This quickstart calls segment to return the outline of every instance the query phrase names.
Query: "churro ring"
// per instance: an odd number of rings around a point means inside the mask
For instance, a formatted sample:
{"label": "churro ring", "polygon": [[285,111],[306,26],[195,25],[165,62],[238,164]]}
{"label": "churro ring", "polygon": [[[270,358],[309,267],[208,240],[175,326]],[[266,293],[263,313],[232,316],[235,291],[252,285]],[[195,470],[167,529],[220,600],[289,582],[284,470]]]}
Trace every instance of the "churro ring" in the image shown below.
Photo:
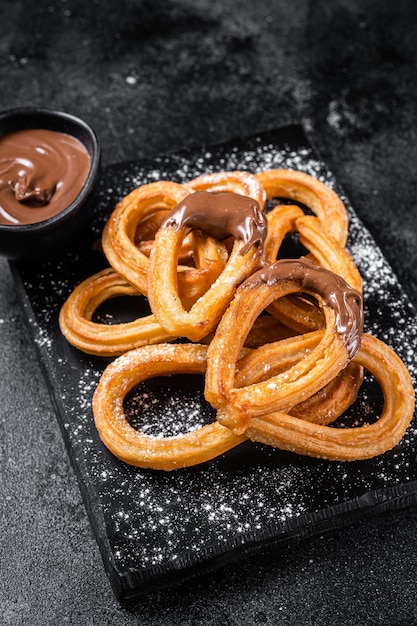
{"label": "churro ring", "polygon": [[106,368],[100,380],[93,397],[93,412],[96,426],[101,439],[111,452],[124,462],[145,468],[152,468],[166,471],[198,464],[216,457],[234,447],[245,440],[245,436],[237,436],[216,421],[191,432],[185,433],[180,436],[157,438],[146,435],[135,429],[127,422],[123,407],[123,401],[128,392],[141,382],[151,377],[181,373],[205,373],[207,347],[196,344],[163,344],[158,346],[148,346],[131,351],[121,356]]}
{"label": "churro ring", "polygon": [[[242,387],[262,381],[286,371],[295,365],[317,346],[323,337],[324,330],[319,330],[302,335],[283,339],[265,344],[253,350],[248,351],[237,361],[236,374],[236,387]],[[346,411],[356,399],[363,380],[363,368],[352,361],[324,387],[310,397],[289,409],[288,412],[293,416],[306,419],[315,423],[326,424],[331,423]]]}
{"label": "churro ring", "polygon": [[[414,413],[414,391],[409,373],[397,355],[378,339],[362,334],[363,317],[360,274],[345,247],[347,235],[347,211],[342,201],[329,187],[303,172],[276,169],[254,175],[240,171],[205,174],[181,185],[166,181],[141,186],[119,202],[104,228],[102,246],[112,268],[91,277],[74,290],[61,309],[59,323],[68,342],[88,353],[112,357],[128,351],[106,368],[93,398],[93,415],[102,441],[121,460],[141,467],[168,470],[195,465],[212,459],[249,439],[301,454],[333,460],[348,461],[375,457],[398,444]],[[124,412],[124,399],[128,392],[146,378],[177,373],[205,373],[205,397],[217,411],[216,421],[178,437],[149,437],[130,425]],[[356,399],[366,369],[378,380],[384,397],[383,413],[375,423],[353,428],[329,427]],[[100,304],[113,296],[147,294],[153,314],[124,324],[105,325],[93,322],[93,314]],[[309,252],[307,259],[276,261],[286,234],[295,231]],[[278,205],[265,215],[261,213],[266,199],[283,198],[308,207],[315,215],[305,215],[300,206]],[[167,344],[178,336],[210,344]],[[214,214],[203,211],[201,204],[215,204]]]}
{"label": "churro ring", "polygon": [[[228,451],[246,440],[246,435],[235,435],[217,421],[180,436],[157,438],[142,433],[128,423],[123,407],[124,399],[133,388],[144,380],[157,376],[179,373],[205,373],[207,358],[207,347],[197,344],[162,344],[157,346],[147,346],[133,350],[119,357],[105,369],[93,397],[93,411],[95,423],[100,437],[107,448],[121,460],[129,464],[141,467],[167,471],[195,465],[212,459]],[[264,365],[258,361],[244,364],[238,377],[248,373],[250,368],[255,379],[261,378]],[[351,400],[342,389],[342,396],[339,402],[340,411],[346,408]],[[325,415],[329,398],[322,396],[317,404]],[[333,386],[332,392],[340,395],[340,391]],[[275,366],[280,365],[275,355]],[[316,420],[320,422],[320,416],[316,415]]]}
{"label": "churro ring", "polygon": [[[166,471],[190,466],[210,460],[245,441],[247,436],[256,441],[301,454],[342,461],[370,458],[391,449],[399,442],[411,420],[414,408],[414,391],[408,371],[396,354],[384,344],[372,336],[364,335],[362,345],[349,365],[358,364],[365,367],[376,377],[382,388],[385,403],[381,417],[374,424],[351,428],[331,428],[308,414],[302,419],[278,412],[251,418],[250,423],[244,435],[235,435],[217,422],[206,425],[195,431],[174,437],[156,438],[141,433],[128,424],[123,408],[123,400],[131,389],[144,380],[156,376],[177,373],[205,373],[207,350],[205,346],[194,344],[148,346],[134,350],[118,358],[105,369],[93,398],[93,410],[96,426],[103,443],[121,460],[132,465]],[[237,379],[248,369],[249,362],[241,364]],[[259,377],[259,368],[253,372]]]}
{"label": "churro ring", "polygon": [[147,273],[149,261],[149,257],[139,250],[135,242],[136,231],[140,223],[148,219],[156,213],[164,210],[168,211],[188,195],[188,191],[181,185],[173,182],[164,181],[143,185],[135,189],[122,199],[116,206],[105,225],[102,236],[102,245],[104,253],[110,265],[122,276],[144,294],[147,289]]}
{"label": "churro ring", "polygon": [[147,315],[130,322],[110,325],[91,321],[97,308],[104,302],[112,298],[123,296],[134,296],[141,295],[132,285],[111,268],[107,268],[86,279],[73,290],[61,308],[59,315],[59,323],[61,331],[70,344],[87,353],[100,356],[116,356],[134,348],[148,344],[164,342],[168,342],[173,339],[159,324],[153,314]]}
{"label": "churro ring", "polygon": [[[268,311],[286,327],[291,328],[294,332],[302,334],[324,326],[324,319],[322,310],[313,303],[297,296],[289,295],[270,304]],[[267,213],[268,231],[264,247],[264,253],[263,258],[266,265],[271,264],[276,261],[285,237],[296,230],[297,220],[305,216],[301,208],[295,205],[279,205]]]}
{"label": "churro ring", "polygon": [[352,287],[358,291],[362,291],[362,278],[357,267],[348,251],[338,243],[338,241],[330,234],[325,233],[319,219],[313,216],[305,216],[296,219],[295,228],[299,232],[300,243],[304,245],[310,252],[315,262],[322,267],[326,268],[339,275]]}
{"label": "churro ring", "polygon": [[263,259],[265,264],[270,264],[277,260],[281,247],[286,236],[290,233],[296,231],[296,223],[297,219],[303,217],[304,213],[301,208],[295,205],[278,205],[266,214],[268,226],[268,230],[264,246],[264,250]]}
{"label": "churro ring", "polygon": [[256,173],[255,177],[265,189],[268,199],[281,197],[304,204],[318,217],[325,231],[333,236],[342,247],[346,245],[348,226],[348,218],[346,208],[339,196],[325,184],[308,174],[294,170],[282,169],[273,169]]}
{"label": "churro ring", "polygon": [[[199,341],[214,329],[234,295],[237,287],[252,273],[257,269],[261,261],[263,245],[266,235],[266,219],[260,210],[257,202],[251,198],[230,192],[214,193],[202,191],[191,194],[171,211],[157,232],[153,249],[151,255],[148,276],[148,296],[151,308],[162,327],[175,336],[184,336],[193,341]],[[209,290],[198,299],[189,310],[185,310],[180,299],[176,283],[176,271],[178,254],[183,238],[194,229],[202,230],[219,240],[235,237],[233,247],[223,272]]]}
{"label": "churro ring", "polygon": [[308,249],[312,260],[319,265],[339,275],[352,287],[360,291],[362,287],[362,278],[349,252],[337,242],[333,236],[325,232],[318,217],[306,215],[297,206],[278,206],[267,214],[268,224],[268,232],[264,248],[264,260],[266,264],[272,264],[277,258],[281,244],[286,234],[298,231],[300,243]]}
{"label": "churro ring", "polygon": [[219,172],[204,174],[184,183],[184,186],[194,191],[225,192],[231,192],[250,197],[257,201],[261,210],[263,209],[266,198],[266,193],[263,187],[253,174],[245,171],[223,171]]}
{"label": "churro ring", "polygon": [[413,416],[415,400],[413,385],[408,370],[398,356],[387,345],[371,335],[363,335],[361,347],[352,359],[371,373],[379,383],[384,397],[384,404],[381,415],[375,423],[349,428],[339,428],[316,424],[281,412],[273,412],[269,414],[252,417],[245,433],[250,439],[303,455],[338,461],[362,460],[375,457],[391,449],[400,442]]}
{"label": "churro ring", "polygon": [[[179,184],[168,181],[160,181],[140,186],[123,198],[115,207],[103,230],[102,239],[103,251],[110,265],[122,276],[142,293],[146,294],[149,262],[149,240],[141,251],[138,235],[141,225],[145,224],[145,236],[150,236],[151,228],[146,229],[147,222],[153,223],[155,228],[159,225],[161,218],[154,215],[161,213],[165,215],[191,192]],[[180,296],[186,308],[190,306],[193,300],[206,291],[222,271],[227,259],[227,253],[225,247],[211,238],[198,236],[193,245],[188,244],[184,254],[185,258],[194,257],[197,267],[190,267],[186,265],[179,267],[178,286]]]}
{"label": "churro ring", "polygon": [[[363,324],[362,295],[352,288],[340,277],[304,259],[294,261],[282,260],[255,273],[240,287],[218,326],[214,337],[209,347],[205,392],[206,398],[218,411],[218,420],[237,434],[244,432],[249,423],[250,417],[284,409],[302,402],[325,386],[345,367],[359,347]],[[235,386],[235,375],[236,363],[246,337],[256,318],[276,299],[290,293],[306,293],[316,297],[324,312],[326,327],[319,344],[298,363],[286,371],[259,383],[239,388]]]}
{"label": "churro ring", "polygon": [[[308,249],[310,258],[317,264],[339,275],[352,287],[359,291],[362,291],[362,278],[349,252],[338,243],[336,239],[324,231],[318,218],[314,216],[307,216],[297,207],[278,206],[268,214],[268,233],[265,245],[264,259],[268,265],[275,261],[284,237],[287,233],[297,231],[300,243]],[[278,300],[271,304],[269,311],[286,325],[290,327],[297,332],[303,333],[319,328],[323,326],[323,319],[321,311],[309,301],[300,301],[300,297],[287,297]]]}

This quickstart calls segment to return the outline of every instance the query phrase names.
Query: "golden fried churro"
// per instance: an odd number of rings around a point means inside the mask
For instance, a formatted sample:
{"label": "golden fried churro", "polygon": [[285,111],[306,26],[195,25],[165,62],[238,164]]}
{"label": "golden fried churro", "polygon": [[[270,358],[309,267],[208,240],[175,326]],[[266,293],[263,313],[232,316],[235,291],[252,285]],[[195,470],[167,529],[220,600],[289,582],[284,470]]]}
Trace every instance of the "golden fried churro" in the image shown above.
{"label": "golden fried churro", "polygon": [[147,272],[149,260],[147,256],[138,249],[135,243],[136,232],[140,223],[157,213],[163,211],[167,212],[187,196],[189,192],[181,185],[176,183],[164,181],[144,185],[132,191],[117,204],[103,230],[102,239],[103,250],[110,265],[122,276],[143,293],[147,291]]}
{"label": "golden fried churro", "polygon": [[[256,349],[248,351],[238,360],[236,368],[236,387],[242,387],[260,382],[287,371],[295,365],[315,348],[323,338],[324,330],[321,330],[290,338],[282,339],[265,344]],[[356,399],[363,380],[363,368],[352,361],[325,386],[310,397],[289,409],[290,414],[316,423],[327,424],[332,422],[344,413]]]}
{"label": "golden fried churro", "polygon": [[[122,461],[136,466],[168,471],[209,461],[248,440],[309,456],[341,461],[363,460],[383,453],[399,443],[414,413],[414,392],[410,375],[399,357],[381,341],[363,332],[362,278],[346,247],[347,209],[334,191],[309,175],[296,171],[276,169],[255,174],[239,171],[204,174],[181,185],[170,181],[145,184],[118,202],[103,231],[102,246],[111,268],[95,274],[76,287],[62,307],[58,322],[69,343],[90,354],[118,357],[105,369],[93,397],[94,420],[103,443]],[[130,424],[123,408],[127,394],[147,379],[176,374],[202,374],[205,378],[204,396],[217,413],[215,421],[178,436],[149,436]],[[366,371],[379,383],[384,400],[380,418],[360,426],[346,427],[336,421],[357,399]],[[151,314],[126,323],[106,325],[93,321],[96,310],[106,300],[124,295],[140,295],[149,299]],[[287,235],[297,239],[308,255],[297,259],[281,258],[287,249],[283,244]],[[264,202],[275,198],[293,202],[280,204],[263,214]],[[201,343],[174,343],[178,337]],[[302,207],[308,207],[314,215],[306,215]]]}
{"label": "golden fried churro", "polygon": [[[93,397],[93,414],[100,437],[109,450],[124,462],[141,467],[168,471],[199,464],[214,458],[247,440],[245,435],[236,435],[216,421],[179,436],[153,437],[145,434],[130,425],[124,411],[124,398],[135,386],[149,378],[177,373],[204,373],[206,368],[207,347],[196,344],[161,344],[156,346],[146,346],[129,352],[115,360],[105,369]],[[322,423],[329,423],[323,417],[329,407],[330,396],[322,395],[308,417]],[[263,368],[258,359],[257,364],[249,362],[243,363],[238,377],[252,369],[256,378],[261,376]],[[334,385],[332,391],[338,396],[339,411],[348,406],[347,394],[342,386],[337,390]],[[274,368],[279,365],[275,359]]]}
{"label": "golden fried churro", "polygon": [[[318,218],[304,215],[302,211],[293,206],[278,206],[267,215],[268,221],[268,233],[265,245],[264,259],[266,264],[271,264],[276,260],[284,236],[291,232],[298,232],[300,243],[311,253],[307,256],[320,266],[326,268],[339,275],[352,287],[361,292],[362,286],[362,279],[359,272],[348,251],[339,244],[336,239],[324,231]],[[273,302],[268,310],[284,324],[301,333],[323,327],[323,316],[317,306],[307,301],[300,301],[300,297],[286,297]]]}
{"label": "golden fried churro", "polygon": [[60,310],[59,321],[61,331],[70,344],[87,353],[102,356],[115,356],[139,346],[154,343],[167,342],[173,339],[159,324],[153,314],[141,317],[131,322],[108,325],[92,321],[93,316],[98,307],[105,301],[122,296],[137,296],[142,294],[110,267],[97,273],[85,280],[73,290]]}
{"label": "golden fried churro", "polygon": [[[213,193],[202,191],[190,195],[169,214],[155,236],[155,243],[151,254],[148,276],[148,297],[153,312],[163,328],[173,335],[186,337],[193,341],[199,341],[214,329],[234,295],[236,289],[259,265],[266,233],[266,220],[255,200],[232,192]],[[175,279],[178,254],[183,238],[193,229],[202,230],[219,240],[234,237],[234,243],[230,256],[222,273],[208,291],[201,296],[189,310],[185,310],[179,296]]]}
{"label": "golden fried churro", "polygon": [[179,436],[159,438],[148,436],[130,426],[123,411],[123,401],[128,392],[141,382],[151,377],[181,373],[205,373],[207,347],[195,344],[163,344],[158,346],[146,346],[122,355],[107,367],[102,376],[93,398],[93,410],[96,426],[103,443],[119,458],[127,463],[146,468],[168,470],[195,465],[216,457],[244,441],[245,437],[235,435],[216,421],[191,432],[185,433]]}
{"label": "golden fried churro", "polygon": [[[163,217],[190,193],[184,186],[170,181],[161,181],[141,186],[134,190],[120,201],[112,213],[103,230],[102,241],[103,250],[110,265],[122,276],[142,293],[146,294],[149,259],[149,239],[143,252],[140,247],[140,229],[143,228],[148,238],[152,229],[148,224],[159,224],[161,212]],[[190,306],[190,300],[204,293],[216,279],[223,269],[227,258],[224,246],[210,238],[199,236],[197,242],[188,243],[184,254],[185,259],[194,258],[196,262],[196,268],[185,265],[178,267],[180,273],[178,277],[180,297],[184,297],[184,306]],[[190,287],[193,295],[190,295]]]}
{"label": "golden fried churro", "polygon": [[354,361],[373,374],[380,386],[384,397],[384,405],[380,418],[373,423],[351,428],[339,428],[315,424],[303,419],[299,419],[282,412],[276,412],[251,418],[245,433],[250,439],[283,449],[292,451],[299,454],[339,461],[351,461],[371,458],[383,453],[397,445],[403,436],[413,416],[414,406],[414,390],[408,370],[396,354],[384,343],[370,335],[363,335],[361,347],[354,357]]}
{"label": "golden fried churro", "polygon": [[284,198],[301,203],[309,208],[320,220],[325,231],[333,236],[341,246],[345,246],[347,238],[348,226],[348,218],[345,206],[337,194],[326,185],[312,176],[302,172],[286,169],[273,169],[257,173],[255,177],[265,189],[268,199],[275,198]]}
{"label": "golden fried churro", "polygon": [[[359,347],[363,324],[362,298],[359,292],[349,287],[342,278],[306,260],[281,260],[268,267],[257,272],[240,287],[233,301],[220,322],[209,348],[205,392],[207,400],[218,409],[218,420],[237,434],[244,432],[251,416],[259,415],[297,404],[317,392],[333,379],[347,364]],[[290,293],[306,293],[314,296],[322,307],[326,322],[326,327],[319,344],[298,363],[287,371],[256,384],[238,388],[234,384],[235,366],[246,336],[257,317],[272,301]]]}

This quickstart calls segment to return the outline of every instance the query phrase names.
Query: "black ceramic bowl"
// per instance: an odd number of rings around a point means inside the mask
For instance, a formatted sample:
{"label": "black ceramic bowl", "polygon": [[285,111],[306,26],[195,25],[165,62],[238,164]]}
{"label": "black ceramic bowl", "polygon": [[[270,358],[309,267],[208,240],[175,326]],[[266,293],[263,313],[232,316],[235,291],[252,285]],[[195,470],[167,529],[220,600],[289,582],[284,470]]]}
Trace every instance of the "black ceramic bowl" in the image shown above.
{"label": "black ceramic bowl", "polygon": [[29,224],[10,225],[0,224],[0,255],[13,260],[30,260],[34,262],[52,257],[77,245],[84,236],[90,223],[100,174],[100,146],[95,131],[84,121],[72,115],[58,111],[36,108],[19,108],[0,113],[0,137],[15,131],[31,129],[44,129],[68,134],[79,140],[85,147],[90,157],[90,169],[86,180],[80,192],[74,201],[58,214],[43,221]]}

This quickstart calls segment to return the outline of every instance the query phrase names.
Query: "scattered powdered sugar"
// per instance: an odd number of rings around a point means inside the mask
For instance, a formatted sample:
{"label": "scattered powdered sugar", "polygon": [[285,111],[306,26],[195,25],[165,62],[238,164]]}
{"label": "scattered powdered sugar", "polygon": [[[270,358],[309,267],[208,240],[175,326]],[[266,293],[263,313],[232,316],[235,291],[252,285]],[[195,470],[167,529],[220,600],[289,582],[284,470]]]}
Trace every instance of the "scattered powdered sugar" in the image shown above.
{"label": "scattered powdered sugar", "polygon": [[157,438],[179,436],[186,433],[194,431],[215,419],[215,413],[204,403],[202,386],[197,381],[192,389],[187,390],[181,387],[181,378],[179,388],[169,384],[173,378],[168,379],[168,385],[163,381],[154,383],[154,388],[151,388],[144,383],[125,399],[124,411],[129,424],[149,436]]}
{"label": "scattered powdered sugar", "polygon": [[[417,465],[414,461],[417,433],[414,420],[400,446],[376,459],[355,463],[333,463],[300,457],[264,446],[247,442],[212,461],[197,467],[167,473],[130,467],[114,458],[101,443],[95,429],[91,406],[92,397],[107,360],[85,355],[69,346],[59,331],[58,314],[63,302],[76,284],[103,266],[103,257],[92,247],[83,248],[39,268],[19,267],[25,286],[27,315],[50,380],[69,452],[74,463],[103,554],[121,574],[137,572],[145,582],[157,573],[183,568],[250,543],[275,537],[295,529],[308,529],[316,517],[332,525],[332,511],[355,502],[361,507],[361,499],[372,493],[376,502],[392,489],[417,480]],[[312,175],[337,190],[333,176],[302,139],[283,131],[201,151],[188,151],[150,161],[117,165],[106,169],[93,226],[93,238],[99,238],[106,218],[118,200],[141,184],[163,179],[184,182],[198,175],[227,170],[259,171],[272,168],[297,169]],[[406,363],[416,385],[417,318],[392,271],[375,243],[347,202],[350,224],[348,247],[364,279],[366,332],[374,334],[392,346]],[[130,425],[153,437],[175,436],[195,430],[214,419],[214,412],[205,404],[200,377],[173,377],[143,382],[124,402]],[[354,410],[346,419],[351,426],[371,420],[380,400],[372,382],[368,381]]]}

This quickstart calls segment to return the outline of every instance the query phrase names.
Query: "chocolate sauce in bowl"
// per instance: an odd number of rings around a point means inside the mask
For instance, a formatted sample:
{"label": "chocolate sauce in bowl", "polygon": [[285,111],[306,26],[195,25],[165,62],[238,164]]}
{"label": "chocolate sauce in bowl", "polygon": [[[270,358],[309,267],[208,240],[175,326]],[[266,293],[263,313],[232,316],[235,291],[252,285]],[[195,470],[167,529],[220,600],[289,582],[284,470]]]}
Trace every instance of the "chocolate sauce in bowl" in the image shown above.
{"label": "chocolate sauce in bowl", "polygon": [[90,170],[91,161],[87,149],[78,139],[65,133],[43,129],[25,129],[9,133],[0,138],[0,224],[13,225],[36,223],[56,215],[69,206],[76,198],[84,185]]}

